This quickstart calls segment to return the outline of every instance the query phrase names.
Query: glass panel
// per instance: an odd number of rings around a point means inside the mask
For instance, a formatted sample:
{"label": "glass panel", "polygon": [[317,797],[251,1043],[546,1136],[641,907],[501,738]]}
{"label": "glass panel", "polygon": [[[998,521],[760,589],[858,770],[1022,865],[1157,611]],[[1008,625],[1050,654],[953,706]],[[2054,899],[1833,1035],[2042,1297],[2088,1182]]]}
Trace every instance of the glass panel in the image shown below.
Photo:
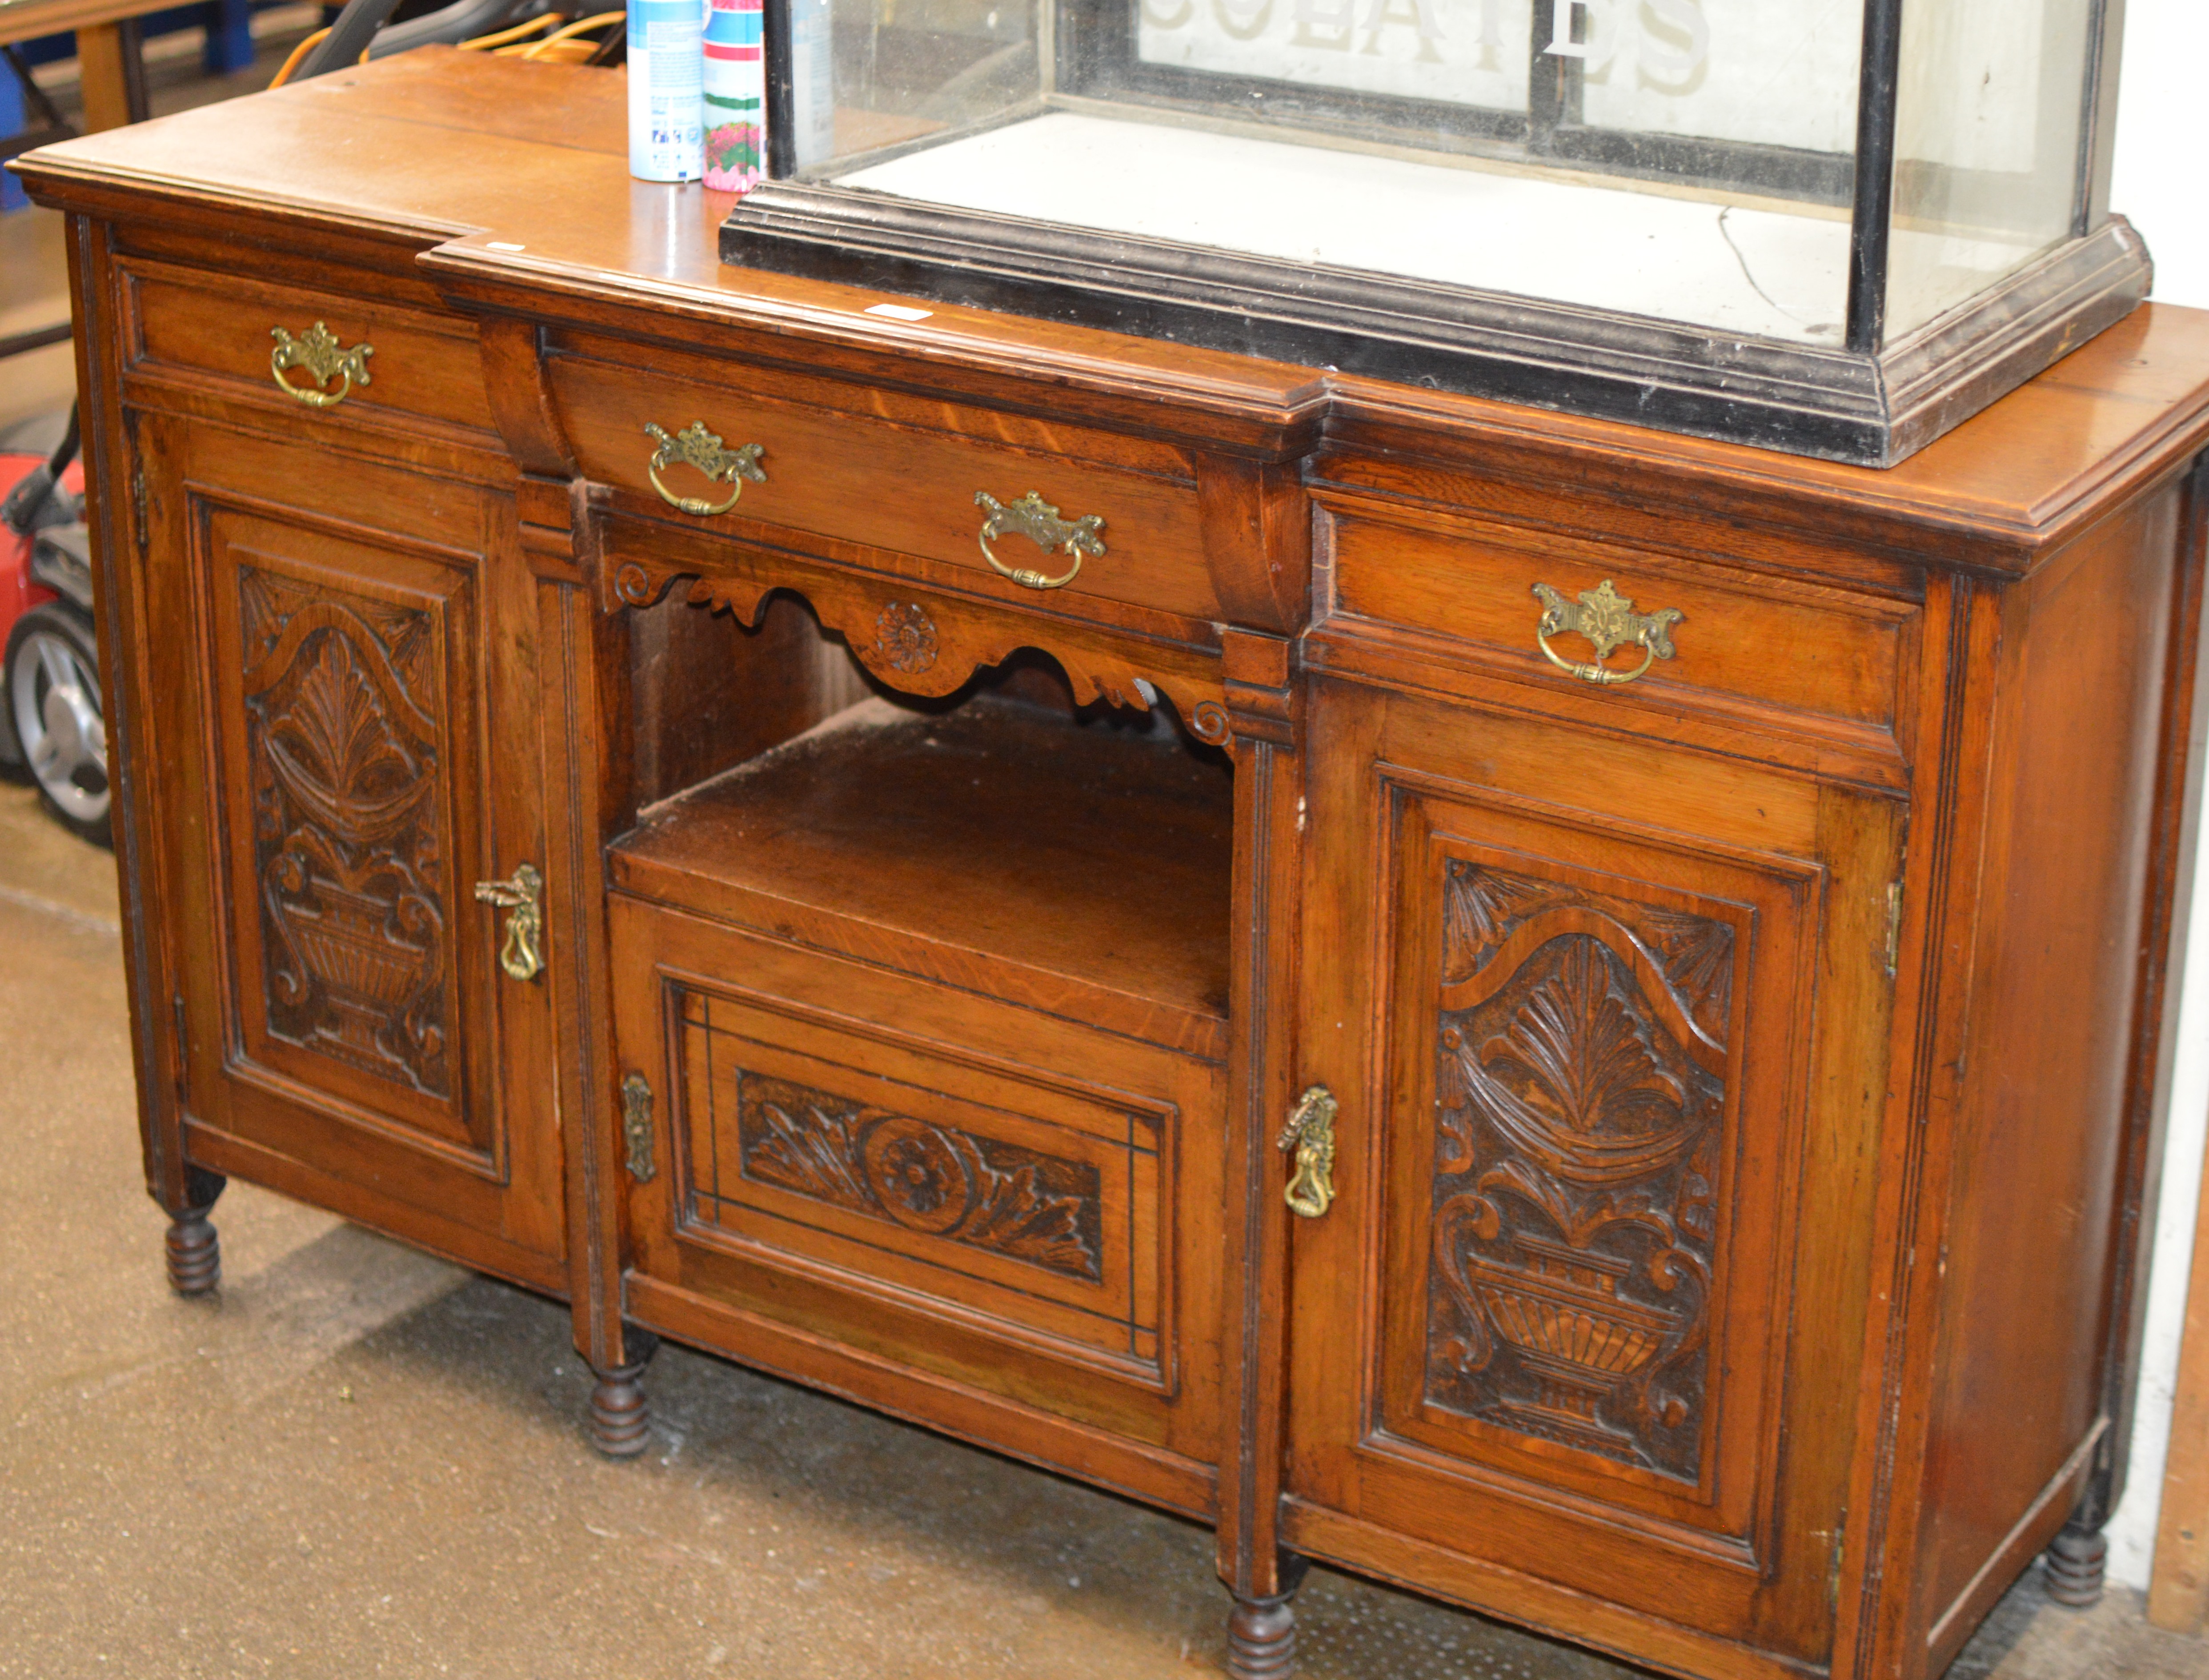
{"label": "glass panel", "polygon": [[1890,343],[2011,274],[2073,232],[2090,33],[2097,21],[2095,0],[1911,0],[1904,7],[1898,99],[1894,217],[1891,236],[1886,337]]}
{"label": "glass panel", "polygon": [[[1850,158],[1856,138],[1863,7],[1859,0],[1648,0],[1640,7],[1640,28],[1598,68],[1591,63],[1585,77],[1583,121],[1589,125],[1644,134],[1691,136],[1806,154],[1800,167]],[[1837,172],[1827,178],[1830,202],[1839,202],[1847,188]],[[1777,173],[1784,160],[1758,159],[1767,173]]]}
{"label": "glass panel", "polygon": [[858,155],[976,128],[1037,101],[1043,89],[1036,0],[791,0],[793,139],[798,172],[809,175]]}
{"label": "glass panel", "polygon": [[[1529,102],[1532,0],[1140,0],[1135,57],[1141,64],[1172,67],[1234,80],[1285,84],[1270,93],[1277,100],[1295,88],[1383,96],[1453,108],[1443,114],[1443,123],[1463,132],[1523,134]],[[1188,89],[1193,99],[1220,100],[1234,90],[1219,84]],[[1265,88],[1248,89],[1252,117],[1264,117]],[[1113,67],[1095,62],[1080,68],[1094,81],[1111,79]],[[1319,114],[1307,105],[1298,108],[1308,117]],[[1368,109],[1366,122],[1386,121]],[[1481,122],[1481,111],[1502,120]]]}
{"label": "glass panel", "polygon": [[[833,73],[798,62],[801,174],[975,210],[1671,319],[1751,336],[1838,344],[1845,316],[1862,0],[1062,0],[1032,14],[1010,0],[791,0],[798,20],[828,11]],[[829,91],[833,123],[806,117],[809,84]]]}

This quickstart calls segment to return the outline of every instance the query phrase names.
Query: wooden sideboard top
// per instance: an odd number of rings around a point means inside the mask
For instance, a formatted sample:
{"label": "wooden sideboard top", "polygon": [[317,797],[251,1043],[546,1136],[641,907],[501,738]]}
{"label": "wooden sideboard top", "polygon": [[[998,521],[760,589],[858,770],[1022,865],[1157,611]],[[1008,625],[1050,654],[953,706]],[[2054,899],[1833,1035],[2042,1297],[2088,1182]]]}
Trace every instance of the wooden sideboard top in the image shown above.
{"label": "wooden sideboard top", "polygon": [[1661,476],[1667,496],[1704,516],[1759,521],[1787,506],[1786,523],[1910,551],[1936,532],[1971,539],[1977,565],[2019,570],[2130,491],[2177,467],[2209,442],[2209,312],[2149,304],[1906,462],[1882,472],[1010,316],[943,305],[918,323],[865,314],[869,304],[912,299],[726,267],[715,253],[730,196],[635,182],[626,172],[621,75],[425,48],[295,86],[39,149],[15,166],[40,200],[95,216],[228,225],[247,207],[289,244],[318,231],[412,247],[438,286],[476,304],[636,331],[641,310],[659,335],[709,346],[731,330],[749,334],[746,352],[774,356],[773,339],[799,335],[787,358],[812,361],[824,346],[961,371],[969,393],[994,376],[1032,392],[1040,387],[1172,403],[1279,437],[1280,454],[1327,446],[1512,473],[1514,458],[1555,486],[1561,471],[1592,497],[1633,497]]}

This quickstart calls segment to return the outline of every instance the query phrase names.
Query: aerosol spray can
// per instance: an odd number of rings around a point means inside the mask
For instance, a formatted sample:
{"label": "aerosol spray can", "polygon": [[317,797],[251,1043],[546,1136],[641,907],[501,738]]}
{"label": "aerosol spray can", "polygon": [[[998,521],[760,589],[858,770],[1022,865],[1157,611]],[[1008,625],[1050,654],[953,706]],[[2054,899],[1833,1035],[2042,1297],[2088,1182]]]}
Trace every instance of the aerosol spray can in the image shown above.
{"label": "aerosol spray can", "polygon": [[705,0],[627,0],[629,169],[632,176],[646,181],[679,182],[698,179],[701,172],[703,145],[701,53]]}
{"label": "aerosol spray can", "polygon": [[764,85],[762,0],[712,0],[704,33],[703,93],[704,122],[704,184],[711,190],[739,193],[748,191],[759,179],[764,169]]}

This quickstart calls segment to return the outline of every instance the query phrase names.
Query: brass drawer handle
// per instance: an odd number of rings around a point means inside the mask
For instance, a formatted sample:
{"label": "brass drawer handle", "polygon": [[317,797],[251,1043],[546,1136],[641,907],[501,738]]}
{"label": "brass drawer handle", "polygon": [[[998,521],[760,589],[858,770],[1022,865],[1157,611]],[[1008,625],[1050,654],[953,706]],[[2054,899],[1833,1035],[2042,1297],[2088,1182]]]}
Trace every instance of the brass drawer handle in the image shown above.
{"label": "brass drawer handle", "polygon": [[[278,388],[303,405],[325,410],[344,401],[356,384],[365,387],[372,382],[365,359],[375,352],[373,346],[364,342],[346,349],[320,320],[304,334],[295,337],[280,325],[270,328],[276,345],[271,354],[272,375]],[[294,367],[304,368],[316,380],[316,388],[302,387],[286,379],[286,370]],[[334,392],[328,388],[334,377],[342,382]]]}
{"label": "brass drawer handle", "polygon": [[[1107,549],[1099,534],[1104,521],[1101,515],[1089,515],[1071,521],[1060,518],[1058,508],[1044,502],[1037,492],[1032,491],[1011,504],[1004,504],[984,491],[976,492],[975,502],[986,511],[979,538],[981,552],[997,572],[1026,587],[1040,590],[1060,588],[1079,574],[1084,556],[1103,557]],[[1009,532],[1025,535],[1046,550],[1059,550],[1074,557],[1074,564],[1062,575],[1052,578],[1035,569],[1010,568],[1001,562],[991,549],[991,540]]]}
{"label": "brass drawer handle", "polygon": [[1333,1123],[1339,1105],[1329,1089],[1322,1085],[1314,1085],[1305,1091],[1296,1104],[1276,1143],[1280,1151],[1294,1154],[1294,1171],[1283,1196],[1291,1211],[1305,1219],[1317,1219],[1326,1214],[1336,1194],[1331,1174],[1335,1155]]}
{"label": "brass drawer handle", "polygon": [[[654,423],[647,422],[643,430],[659,445],[647,467],[651,482],[662,499],[679,510],[697,517],[710,517],[734,508],[742,493],[743,481],[766,483],[766,475],[757,463],[763,446],[749,443],[733,450],[724,448],[722,437],[707,431],[702,421],[695,421],[673,437]],[[677,494],[670,489],[660,476],[663,469],[678,463],[689,464],[712,482],[726,482],[731,486],[725,499],[717,503]]]}
{"label": "brass drawer handle", "polygon": [[[1608,579],[1572,602],[1547,584],[1536,582],[1532,588],[1544,607],[1536,631],[1537,645],[1550,663],[1568,674],[1600,686],[1631,683],[1646,672],[1654,659],[1676,657],[1668,630],[1685,617],[1679,610],[1667,608],[1648,615],[1634,612],[1632,599],[1620,596]],[[1568,662],[1550,647],[1548,637],[1562,633],[1577,633],[1592,644],[1597,657],[1593,662]],[[1617,670],[1604,664],[1618,646],[1638,645],[1643,649],[1641,661],[1631,670]]]}
{"label": "brass drawer handle", "polygon": [[542,971],[542,877],[532,864],[520,864],[510,880],[475,883],[474,896],[480,901],[504,907],[509,911],[499,963],[505,972],[516,980],[529,981]]}

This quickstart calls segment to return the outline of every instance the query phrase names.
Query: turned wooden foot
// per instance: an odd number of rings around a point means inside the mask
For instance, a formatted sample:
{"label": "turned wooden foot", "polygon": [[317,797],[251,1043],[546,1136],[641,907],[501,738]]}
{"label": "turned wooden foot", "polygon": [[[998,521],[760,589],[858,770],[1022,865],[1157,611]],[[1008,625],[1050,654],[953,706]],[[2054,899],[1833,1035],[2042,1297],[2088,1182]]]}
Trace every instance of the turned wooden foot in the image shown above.
{"label": "turned wooden foot", "polygon": [[2098,1529],[2073,1522],[2062,1530],[2045,1552],[2047,1569],[2045,1586],[2048,1596],[2056,1602],[2075,1608],[2090,1608],[2098,1602],[2104,1592],[2108,1542]]}
{"label": "turned wooden foot", "polygon": [[1285,1559],[1281,1592],[1267,1597],[1237,1597],[1228,1619],[1228,1674],[1232,1680],[1285,1680],[1293,1671],[1296,1644],[1295,1617],[1291,1602],[1306,1571],[1303,1558]]}
{"label": "turned wooden foot", "polygon": [[593,1446],[610,1457],[624,1458],[641,1454],[648,1445],[649,1406],[640,1379],[657,1347],[656,1338],[632,1330],[625,1338],[630,1362],[614,1367],[593,1367],[598,1378],[591,1396],[589,1434]]}
{"label": "turned wooden foot", "polygon": [[179,1295],[189,1297],[208,1293],[219,1286],[220,1270],[219,1235],[208,1216],[227,1181],[217,1175],[196,1171],[191,1175],[184,1203],[166,1208],[172,1220],[165,1241],[167,1280],[172,1289]]}

